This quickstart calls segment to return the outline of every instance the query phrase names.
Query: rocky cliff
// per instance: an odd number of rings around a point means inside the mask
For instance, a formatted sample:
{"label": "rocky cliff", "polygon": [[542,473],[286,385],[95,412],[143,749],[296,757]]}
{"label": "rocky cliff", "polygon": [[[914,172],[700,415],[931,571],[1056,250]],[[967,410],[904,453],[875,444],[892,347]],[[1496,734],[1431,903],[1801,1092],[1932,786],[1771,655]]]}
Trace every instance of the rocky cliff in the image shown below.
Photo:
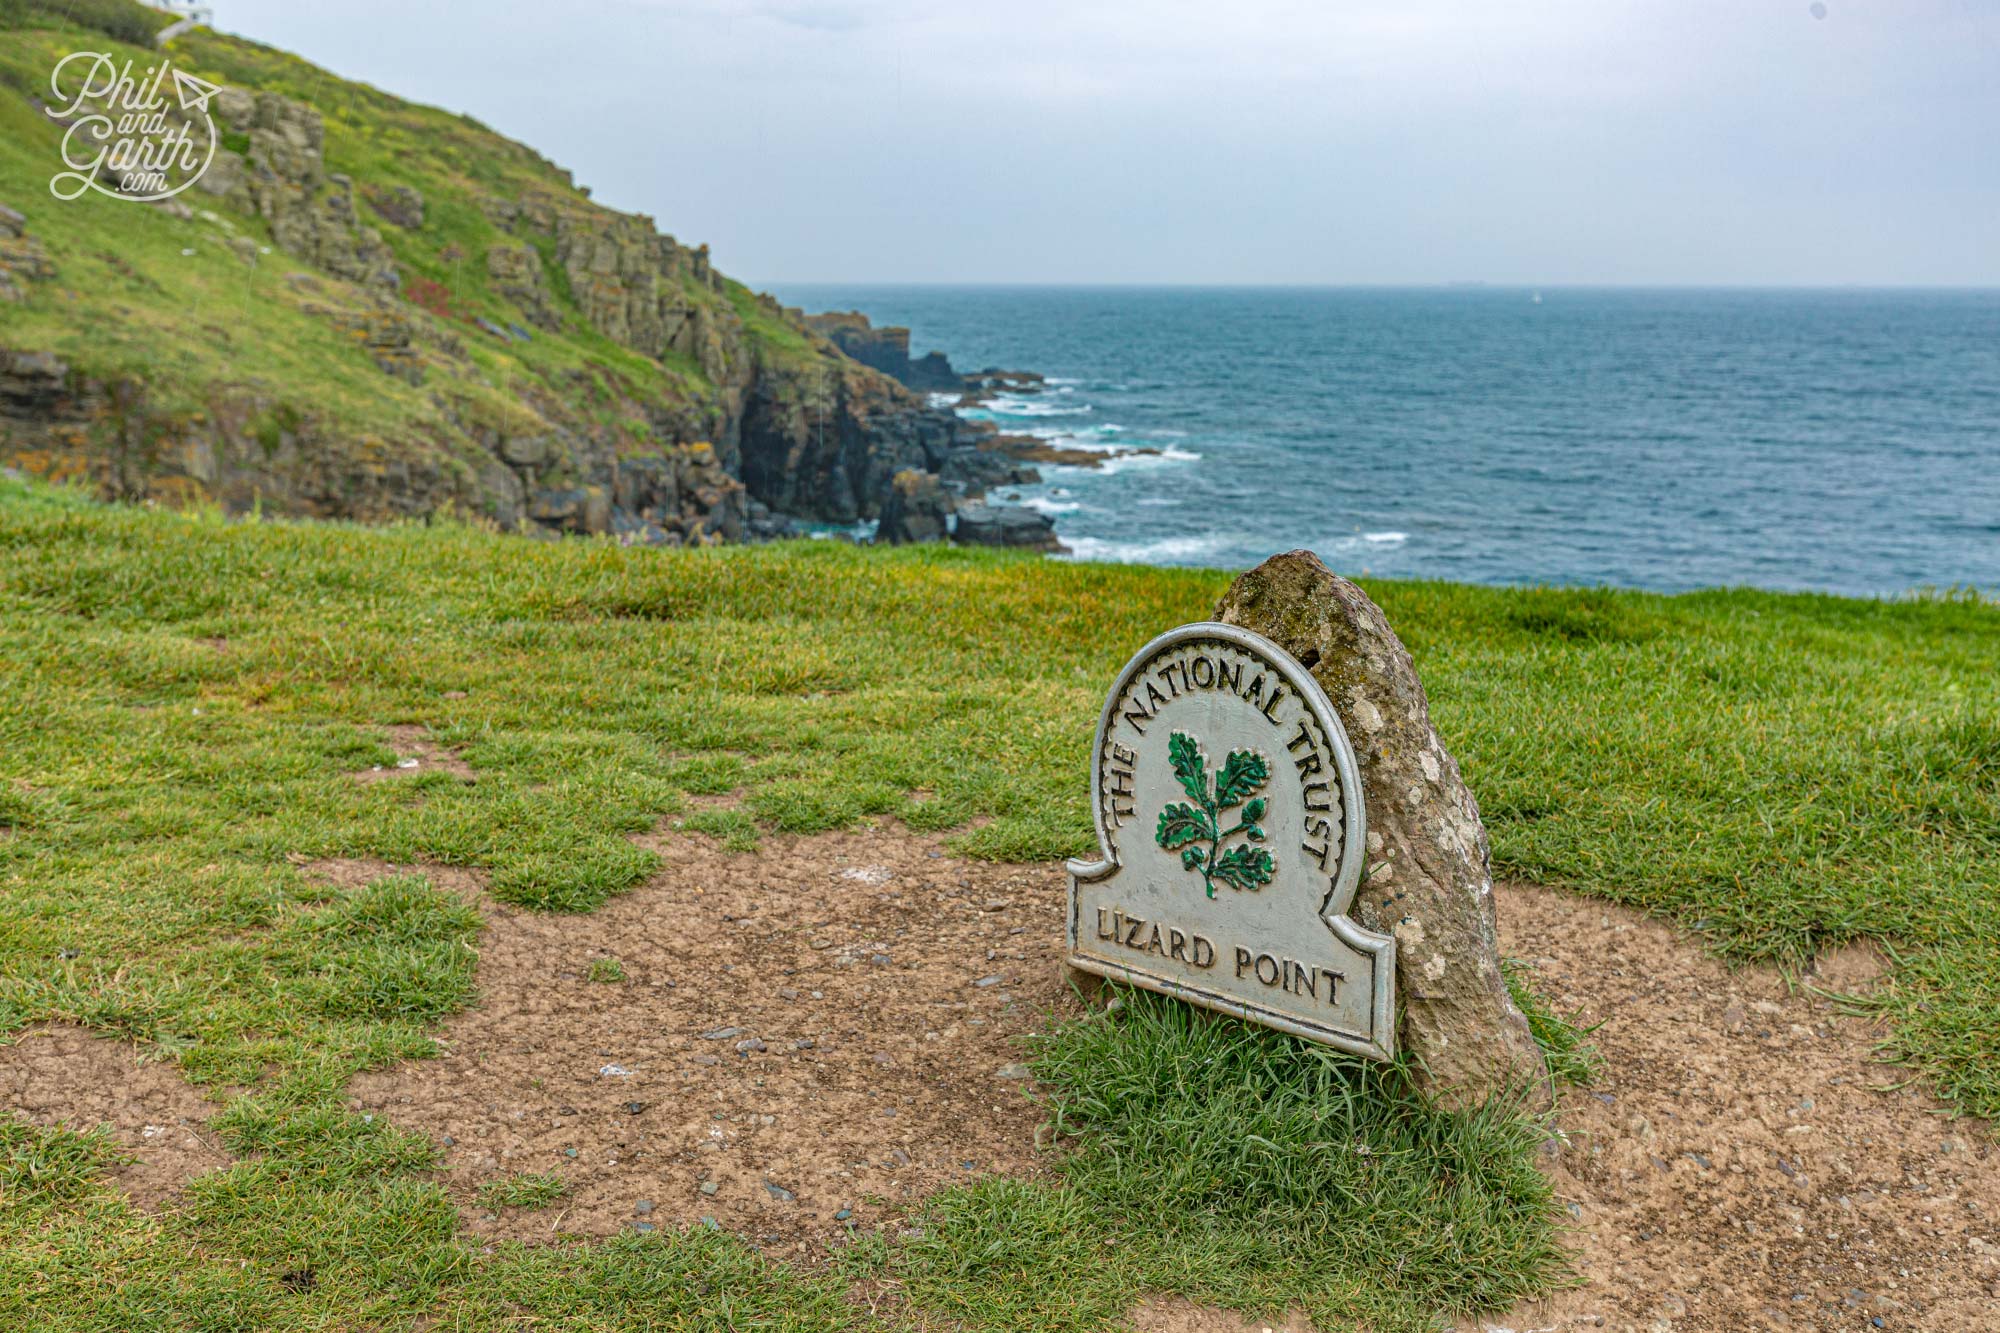
{"label": "rocky cliff", "polygon": [[867,316],[857,311],[833,312],[811,315],[793,309],[786,312],[815,332],[825,336],[850,357],[893,378],[909,388],[936,391],[960,390],[964,379],[953,367],[945,354],[935,350],[914,359],[910,351],[910,329],[902,326],[873,326]]}
{"label": "rocky cliff", "polygon": [[[846,524],[903,511],[895,479],[905,473],[934,480],[941,531],[885,524],[885,540],[946,535],[989,485],[1022,477],[1021,463],[987,447],[988,434],[843,351],[810,321],[716,272],[706,246],[686,246],[642,216],[607,210],[539,155],[470,121],[342,81],[281,53],[200,30],[175,40],[167,57],[223,87],[211,104],[217,155],[194,189],[154,206],[96,196],[60,204],[46,192],[64,128],[38,98],[60,53],[106,40],[48,20],[0,32],[0,131],[0,288],[0,462],[46,476],[87,480],[109,498],[375,521],[443,514],[472,515],[527,534],[600,533],[670,545],[785,535],[802,519]],[[208,123],[170,106],[200,139]],[[966,538],[1001,541],[975,522]]]}

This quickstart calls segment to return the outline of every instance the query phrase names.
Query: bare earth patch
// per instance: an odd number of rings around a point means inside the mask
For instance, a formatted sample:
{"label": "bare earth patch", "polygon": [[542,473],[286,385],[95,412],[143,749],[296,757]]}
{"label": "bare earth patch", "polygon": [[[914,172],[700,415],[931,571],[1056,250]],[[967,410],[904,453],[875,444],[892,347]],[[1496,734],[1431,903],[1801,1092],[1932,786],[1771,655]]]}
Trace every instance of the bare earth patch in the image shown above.
{"label": "bare earth patch", "polygon": [[[445,1057],[358,1078],[352,1104],[448,1139],[449,1180],[475,1233],[531,1239],[711,1220],[769,1247],[818,1255],[848,1227],[896,1221],[932,1190],[983,1172],[1037,1173],[1037,1109],[1024,1096],[1019,1037],[1071,1002],[1060,981],[1064,881],[1060,868],[956,861],[933,839],[890,828],[808,838],[768,837],[757,852],[730,855],[705,836],[672,834],[648,840],[668,867],[649,884],[584,917],[535,914],[484,901],[479,1007],[448,1026]],[[1581,1289],[1461,1328],[1695,1333],[1711,1329],[2000,1330],[2000,1164],[1990,1125],[1949,1118],[1922,1092],[1877,1090],[1905,1075],[1873,1059],[1874,1030],[1766,969],[1727,969],[1674,929],[1627,910],[1551,890],[1502,886],[1503,949],[1533,964],[1537,989],[1562,1011],[1579,1010],[1606,1062],[1596,1085],[1564,1094],[1562,1147],[1547,1164],[1570,1218]],[[1302,1327],[1156,1300],[1133,1311],[1134,1326],[1164,1333]],[[569,1195],[549,1209],[485,1211],[474,1196],[483,1181],[549,1171],[569,1181]],[[1865,990],[1882,965],[1868,949],[1824,959],[1811,982],[1829,990]],[[327,873],[364,877],[390,868],[362,862],[330,864]]]}
{"label": "bare earth patch", "polygon": [[230,1163],[230,1155],[205,1128],[214,1106],[179,1076],[171,1062],[141,1062],[135,1048],[69,1025],[43,1025],[25,1029],[0,1048],[0,1106],[41,1125],[61,1125],[81,1132],[107,1124],[116,1143],[135,1160],[113,1170],[112,1179],[140,1208],[160,1207],[195,1177]]}
{"label": "bare earth patch", "polygon": [[491,906],[486,899],[486,872],[478,869],[447,866],[426,862],[399,864],[375,858],[331,858],[309,859],[300,857],[296,862],[304,874],[342,889],[356,889],[383,879],[400,875],[422,875],[435,887],[484,908]]}
{"label": "bare earth patch", "polygon": [[[1059,867],[960,862],[945,855],[940,839],[884,829],[807,838],[767,837],[756,853],[728,854],[706,836],[673,834],[641,840],[662,853],[666,868],[646,885],[584,916],[538,914],[487,901],[488,924],[479,945],[479,1006],[448,1025],[444,1057],[361,1076],[351,1088],[353,1104],[447,1140],[448,1175],[474,1233],[531,1239],[710,1220],[768,1246],[815,1252],[848,1229],[894,1218],[941,1186],[991,1172],[1034,1174],[1039,1113],[1026,1096],[1018,1036],[1039,1026],[1044,1009],[1070,1003],[1060,978],[1064,883]],[[515,1174],[552,1172],[570,1185],[564,1200],[547,1209],[488,1212],[474,1200],[479,1184]]]}
{"label": "bare earth patch", "polygon": [[392,765],[377,765],[350,775],[357,781],[367,783],[424,772],[441,771],[468,782],[476,780],[471,767],[453,751],[432,741],[426,728],[419,725],[400,724],[384,728],[386,742],[398,757]]}
{"label": "bare earth patch", "polygon": [[[1504,952],[1536,963],[1537,988],[1555,1004],[1605,1024],[1594,1036],[1606,1066],[1593,1088],[1567,1092],[1560,1120],[1568,1141],[1551,1174],[1569,1208],[1584,1288],[1490,1322],[1503,1329],[1740,1330],[2000,1330],[2000,1158],[1990,1124],[1947,1117],[1938,1103],[1917,1090],[1877,1091],[1908,1076],[1872,1059],[1876,1033],[1803,988],[1792,992],[1771,969],[1726,969],[1672,928],[1634,913],[1547,889],[1505,888],[1499,918]],[[1864,989],[1881,967],[1870,951],[1856,949],[1826,958],[1808,983],[1830,991]]]}

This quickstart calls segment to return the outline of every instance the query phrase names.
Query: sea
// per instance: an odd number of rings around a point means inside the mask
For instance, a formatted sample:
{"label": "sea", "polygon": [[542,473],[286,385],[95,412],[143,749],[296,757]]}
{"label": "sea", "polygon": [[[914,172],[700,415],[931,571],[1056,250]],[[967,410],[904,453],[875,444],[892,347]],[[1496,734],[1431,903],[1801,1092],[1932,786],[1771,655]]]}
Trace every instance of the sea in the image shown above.
{"label": "sea", "polygon": [[1434,288],[1088,288],[790,285],[775,294],[808,310],[851,309],[912,330],[912,351],[944,350],[958,369],[1023,368],[1047,377],[1041,393],[1007,393],[963,414],[1097,455],[1099,467],[1043,466],[1041,483],[998,493],[1050,515],[1071,559],[1244,568],[1275,552],[1307,546],[1344,574],[1518,585],[1604,585],[1666,591],[1737,585],[1882,597],[1969,585],[2000,596],[2000,291]]}

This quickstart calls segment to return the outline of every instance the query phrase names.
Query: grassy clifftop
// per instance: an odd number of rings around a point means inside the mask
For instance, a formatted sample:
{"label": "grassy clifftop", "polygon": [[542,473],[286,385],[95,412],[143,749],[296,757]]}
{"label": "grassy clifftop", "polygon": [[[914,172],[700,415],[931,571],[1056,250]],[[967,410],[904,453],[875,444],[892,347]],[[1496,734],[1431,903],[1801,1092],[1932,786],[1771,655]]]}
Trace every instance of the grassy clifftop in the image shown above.
{"label": "grassy clifftop", "polygon": [[[0,455],[32,473],[92,480],[105,495],[364,519],[447,512],[485,516],[501,524],[684,541],[742,537],[758,515],[741,482],[745,449],[786,460],[802,476],[772,483],[772,498],[812,518],[868,517],[897,467],[934,468],[954,429],[890,380],[851,361],[761,297],[710,268],[706,246],[682,246],[644,218],[603,209],[546,158],[469,120],[342,79],[284,52],[199,29],[175,39],[165,56],[225,89],[213,102],[218,159],[193,189],[156,206],[88,194],[67,203],[50,197],[64,126],[47,113],[50,72],[67,52],[102,49],[142,70],[163,54],[121,39],[158,16],[112,0],[77,9],[15,0],[0,16],[0,201],[27,216],[23,235],[1,237],[0,330]],[[834,437],[831,458],[797,454],[806,435]]]}
{"label": "grassy clifftop", "polygon": [[[1050,859],[1091,845],[1084,775],[1096,710],[1125,653],[1161,627],[1204,616],[1226,581],[1219,572],[1067,564],[940,547],[869,551],[827,541],[686,552],[520,542],[464,526],[255,523],[102,506],[0,478],[0,774],[0,1029],[70,1021],[136,1041],[224,1101],[216,1130],[241,1163],[196,1182],[184,1208],[145,1216],[102,1184],[101,1142],[0,1122],[0,1314],[54,1328],[458,1326],[872,1328],[862,1300],[899,1290],[889,1323],[1086,1331],[1112,1326],[1141,1286],[1260,1309],[1307,1308],[1327,1326],[1419,1330],[1550,1282],[1557,1270],[1549,1195],[1531,1166],[1540,1134],[1520,1120],[1439,1116],[1394,1082],[1274,1034],[1186,1022],[1138,997],[1131,1025],[1060,1030],[1038,1064],[1058,1114],[1105,1116],[1107,1079],[1133,1098],[1054,1185],[994,1178],[935,1198],[917,1237],[867,1237],[832,1270],[794,1270],[709,1230],[488,1254],[456,1229],[430,1140],[344,1106],[354,1071],[430,1054],[437,1022],[471,997],[473,924],[448,893],[404,879],[392,898],[313,882],[297,862],[328,855],[483,868],[495,896],[542,911],[588,911],[649,877],[656,859],[625,836],[666,816],[736,843],[889,815],[995,859]],[[1486,811],[1498,872],[1624,900],[1687,924],[1731,957],[1792,962],[1859,938],[1885,941],[1896,961],[1870,1001],[1892,1027],[1895,1053],[1967,1112],[2000,1113],[1995,855],[2000,849],[2000,724],[1989,697],[2000,612],[1972,598],[1884,603],[1739,591],[1682,595],[1371,584],[1423,671],[1440,729]],[[415,724],[465,756],[476,783],[437,773],[363,785],[350,772],[390,761],[389,728]],[[1326,1143],[1364,1140],[1396,1170],[1360,1184],[1331,1177]],[[307,1293],[279,1281],[302,1266],[318,1275]],[[697,799],[740,789],[740,809]]]}

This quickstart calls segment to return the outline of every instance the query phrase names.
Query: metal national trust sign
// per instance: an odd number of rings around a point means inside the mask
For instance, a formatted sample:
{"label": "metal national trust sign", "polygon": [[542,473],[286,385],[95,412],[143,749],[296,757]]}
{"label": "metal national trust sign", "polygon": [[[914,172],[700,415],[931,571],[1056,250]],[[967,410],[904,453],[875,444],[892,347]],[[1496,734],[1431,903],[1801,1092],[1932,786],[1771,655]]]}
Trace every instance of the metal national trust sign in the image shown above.
{"label": "metal national trust sign", "polygon": [[1069,963],[1078,969],[1154,990],[1368,1056],[1387,1059],[1395,1053],[1394,938],[1365,930],[1345,916],[1361,877],[1366,819],[1354,754],[1340,720],[1316,681],[1276,645],[1252,632],[1211,622],[1174,629],[1147,644],[1121,671],[1098,726],[1091,785],[1101,859],[1070,862]]}

